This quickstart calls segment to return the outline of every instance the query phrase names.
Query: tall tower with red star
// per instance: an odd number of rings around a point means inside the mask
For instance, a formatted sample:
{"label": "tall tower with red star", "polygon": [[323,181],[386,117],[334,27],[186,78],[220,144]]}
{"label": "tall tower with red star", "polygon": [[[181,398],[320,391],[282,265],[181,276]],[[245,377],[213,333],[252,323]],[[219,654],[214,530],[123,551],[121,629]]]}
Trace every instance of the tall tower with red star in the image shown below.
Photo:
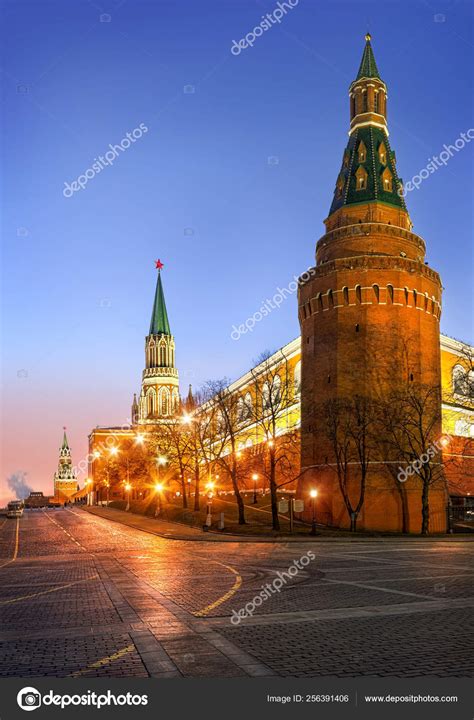
{"label": "tall tower with red star", "polygon": [[180,400],[179,391],[179,379],[178,372],[175,366],[175,342],[170,327],[166,306],[162,281],[161,272],[164,266],[159,259],[155,263],[158,274],[149,332],[145,340],[145,368],[142,374],[142,385],[138,402],[135,395],[132,405],[132,421],[139,424],[153,424],[170,418],[178,409]]}

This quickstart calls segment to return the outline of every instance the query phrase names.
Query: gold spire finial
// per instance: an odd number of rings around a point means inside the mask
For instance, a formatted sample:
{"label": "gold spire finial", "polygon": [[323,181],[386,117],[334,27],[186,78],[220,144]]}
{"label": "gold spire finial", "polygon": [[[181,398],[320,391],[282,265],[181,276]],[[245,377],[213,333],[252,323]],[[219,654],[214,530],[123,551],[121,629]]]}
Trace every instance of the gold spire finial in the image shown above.
{"label": "gold spire finial", "polygon": [[368,31],[365,36],[366,43],[367,41],[368,43],[371,39],[371,35]]}

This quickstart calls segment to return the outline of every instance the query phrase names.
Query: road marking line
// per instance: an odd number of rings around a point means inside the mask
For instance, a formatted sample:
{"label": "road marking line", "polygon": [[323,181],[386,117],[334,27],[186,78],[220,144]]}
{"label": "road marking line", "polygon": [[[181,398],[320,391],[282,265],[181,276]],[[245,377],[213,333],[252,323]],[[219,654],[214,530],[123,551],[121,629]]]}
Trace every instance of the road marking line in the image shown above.
{"label": "road marking line", "polygon": [[109,664],[118,659],[128,654],[134,650],[135,646],[132,644],[123,648],[112,655],[105,657],[83,669],[70,674],[68,677],[76,677],[80,675],[91,671],[91,670],[99,668]]}
{"label": "road marking line", "polygon": [[52,593],[66,588],[71,587],[80,583],[86,582],[93,579],[97,579],[100,577],[98,575],[94,575],[87,578],[77,581],[66,584],[50,589],[27,595],[3,601],[0,601],[0,606],[11,604],[43,595]]}
{"label": "road marking line", "polygon": [[16,521],[16,529],[15,544],[13,557],[9,560],[5,562],[0,565],[0,568],[2,568],[9,564],[14,562],[17,558],[19,546],[19,519],[17,516]]}
{"label": "road marking line", "polygon": [[326,578],[322,578],[320,582],[324,583],[337,584],[358,587],[365,589],[374,590],[394,594],[410,596],[428,600],[438,600],[436,596],[397,590],[398,589],[380,587],[376,582],[384,582],[375,580],[363,582],[338,580]]}
{"label": "road marking line", "polygon": [[43,513],[48,519],[49,520],[60,528],[65,534],[69,536],[69,538],[83,550],[86,552],[88,552],[86,548],[77,541],[68,531],[55,520],[49,516],[49,514],[44,511],[43,512]]}
{"label": "road marking line", "polygon": [[238,571],[233,567],[217,561],[212,561],[231,571],[236,577],[233,587],[227,592],[222,596],[214,602],[193,614],[198,617],[202,617],[206,615],[214,609],[223,603],[235,594],[240,588],[242,584],[242,578]]}

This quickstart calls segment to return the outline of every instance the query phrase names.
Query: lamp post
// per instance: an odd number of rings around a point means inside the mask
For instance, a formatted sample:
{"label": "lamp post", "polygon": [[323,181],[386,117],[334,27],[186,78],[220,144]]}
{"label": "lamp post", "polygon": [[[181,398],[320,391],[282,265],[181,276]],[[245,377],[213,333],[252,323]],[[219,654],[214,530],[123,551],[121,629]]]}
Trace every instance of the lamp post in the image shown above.
{"label": "lamp post", "polygon": [[212,500],[215,483],[210,479],[206,485],[207,492],[208,490],[207,497],[207,504],[205,525],[205,529],[209,528],[212,523]]}
{"label": "lamp post", "polygon": [[162,510],[162,498],[163,484],[159,482],[158,481],[155,485],[155,489],[157,496],[157,502],[155,510],[155,518],[159,516],[161,514]]}
{"label": "lamp post", "polygon": [[[92,473],[92,478],[88,484],[90,484],[90,489],[88,495],[88,505],[94,505],[94,481],[96,476],[95,463],[101,456],[100,451],[96,450],[92,454],[92,461],[91,465]],[[107,463],[108,465],[108,460]]]}
{"label": "lamp post", "polygon": [[165,465],[167,461],[167,457],[161,455],[156,458],[157,477],[157,481],[155,485],[155,490],[157,494],[157,504],[155,510],[155,517],[162,513],[162,493],[164,489],[164,486],[161,481],[161,467]]}
{"label": "lamp post", "polygon": [[125,489],[127,493],[127,504],[125,510],[128,511],[130,510],[130,492],[132,488],[131,484],[128,481],[125,486]]}
{"label": "lamp post", "polygon": [[312,506],[312,522],[310,534],[314,536],[317,535],[316,526],[316,499],[319,492],[315,489],[311,489],[309,494],[310,494]]}
{"label": "lamp post", "polygon": [[92,505],[92,498],[91,498],[93,482],[90,478],[86,478],[85,484],[87,488],[87,503],[88,505]]}
{"label": "lamp post", "polygon": [[253,504],[257,504],[257,488],[258,474],[254,473],[252,476],[252,479],[254,483],[253,492]]}

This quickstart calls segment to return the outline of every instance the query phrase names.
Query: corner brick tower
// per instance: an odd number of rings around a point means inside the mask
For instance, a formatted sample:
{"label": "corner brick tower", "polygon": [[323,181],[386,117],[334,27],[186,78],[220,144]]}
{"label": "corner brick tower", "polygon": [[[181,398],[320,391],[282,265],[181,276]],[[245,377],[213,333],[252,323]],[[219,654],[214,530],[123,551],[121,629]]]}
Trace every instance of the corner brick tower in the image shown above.
{"label": "corner brick tower", "polygon": [[[300,285],[298,302],[302,349],[301,468],[299,493],[306,498],[310,486],[319,488],[317,504],[320,521],[347,528],[349,521],[334,471],[329,468],[331,450],[315,417],[314,406],[328,400],[357,395],[380,397],[380,393],[393,391],[411,381],[436,387],[440,385],[440,348],[439,323],[441,308],[441,283],[439,275],[425,263],[425,244],[422,238],[412,232],[412,223],[406,206],[387,127],[387,87],[379,75],[372,48],[370,35],[366,35],[366,43],[357,77],[350,85],[350,130],[328,217],[325,221],[326,232],[316,245],[316,264],[307,280]],[[371,466],[364,505],[358,520],[358,528],[399,531],[401,527],[400,494],[380,461]],[[419,490],[405,486],[409,500],[410,532],[420,531]],[[445,498],[441,489],[430,493],[430,502],[444,508]],[[438,436],[441,432],[441,409]]]}

